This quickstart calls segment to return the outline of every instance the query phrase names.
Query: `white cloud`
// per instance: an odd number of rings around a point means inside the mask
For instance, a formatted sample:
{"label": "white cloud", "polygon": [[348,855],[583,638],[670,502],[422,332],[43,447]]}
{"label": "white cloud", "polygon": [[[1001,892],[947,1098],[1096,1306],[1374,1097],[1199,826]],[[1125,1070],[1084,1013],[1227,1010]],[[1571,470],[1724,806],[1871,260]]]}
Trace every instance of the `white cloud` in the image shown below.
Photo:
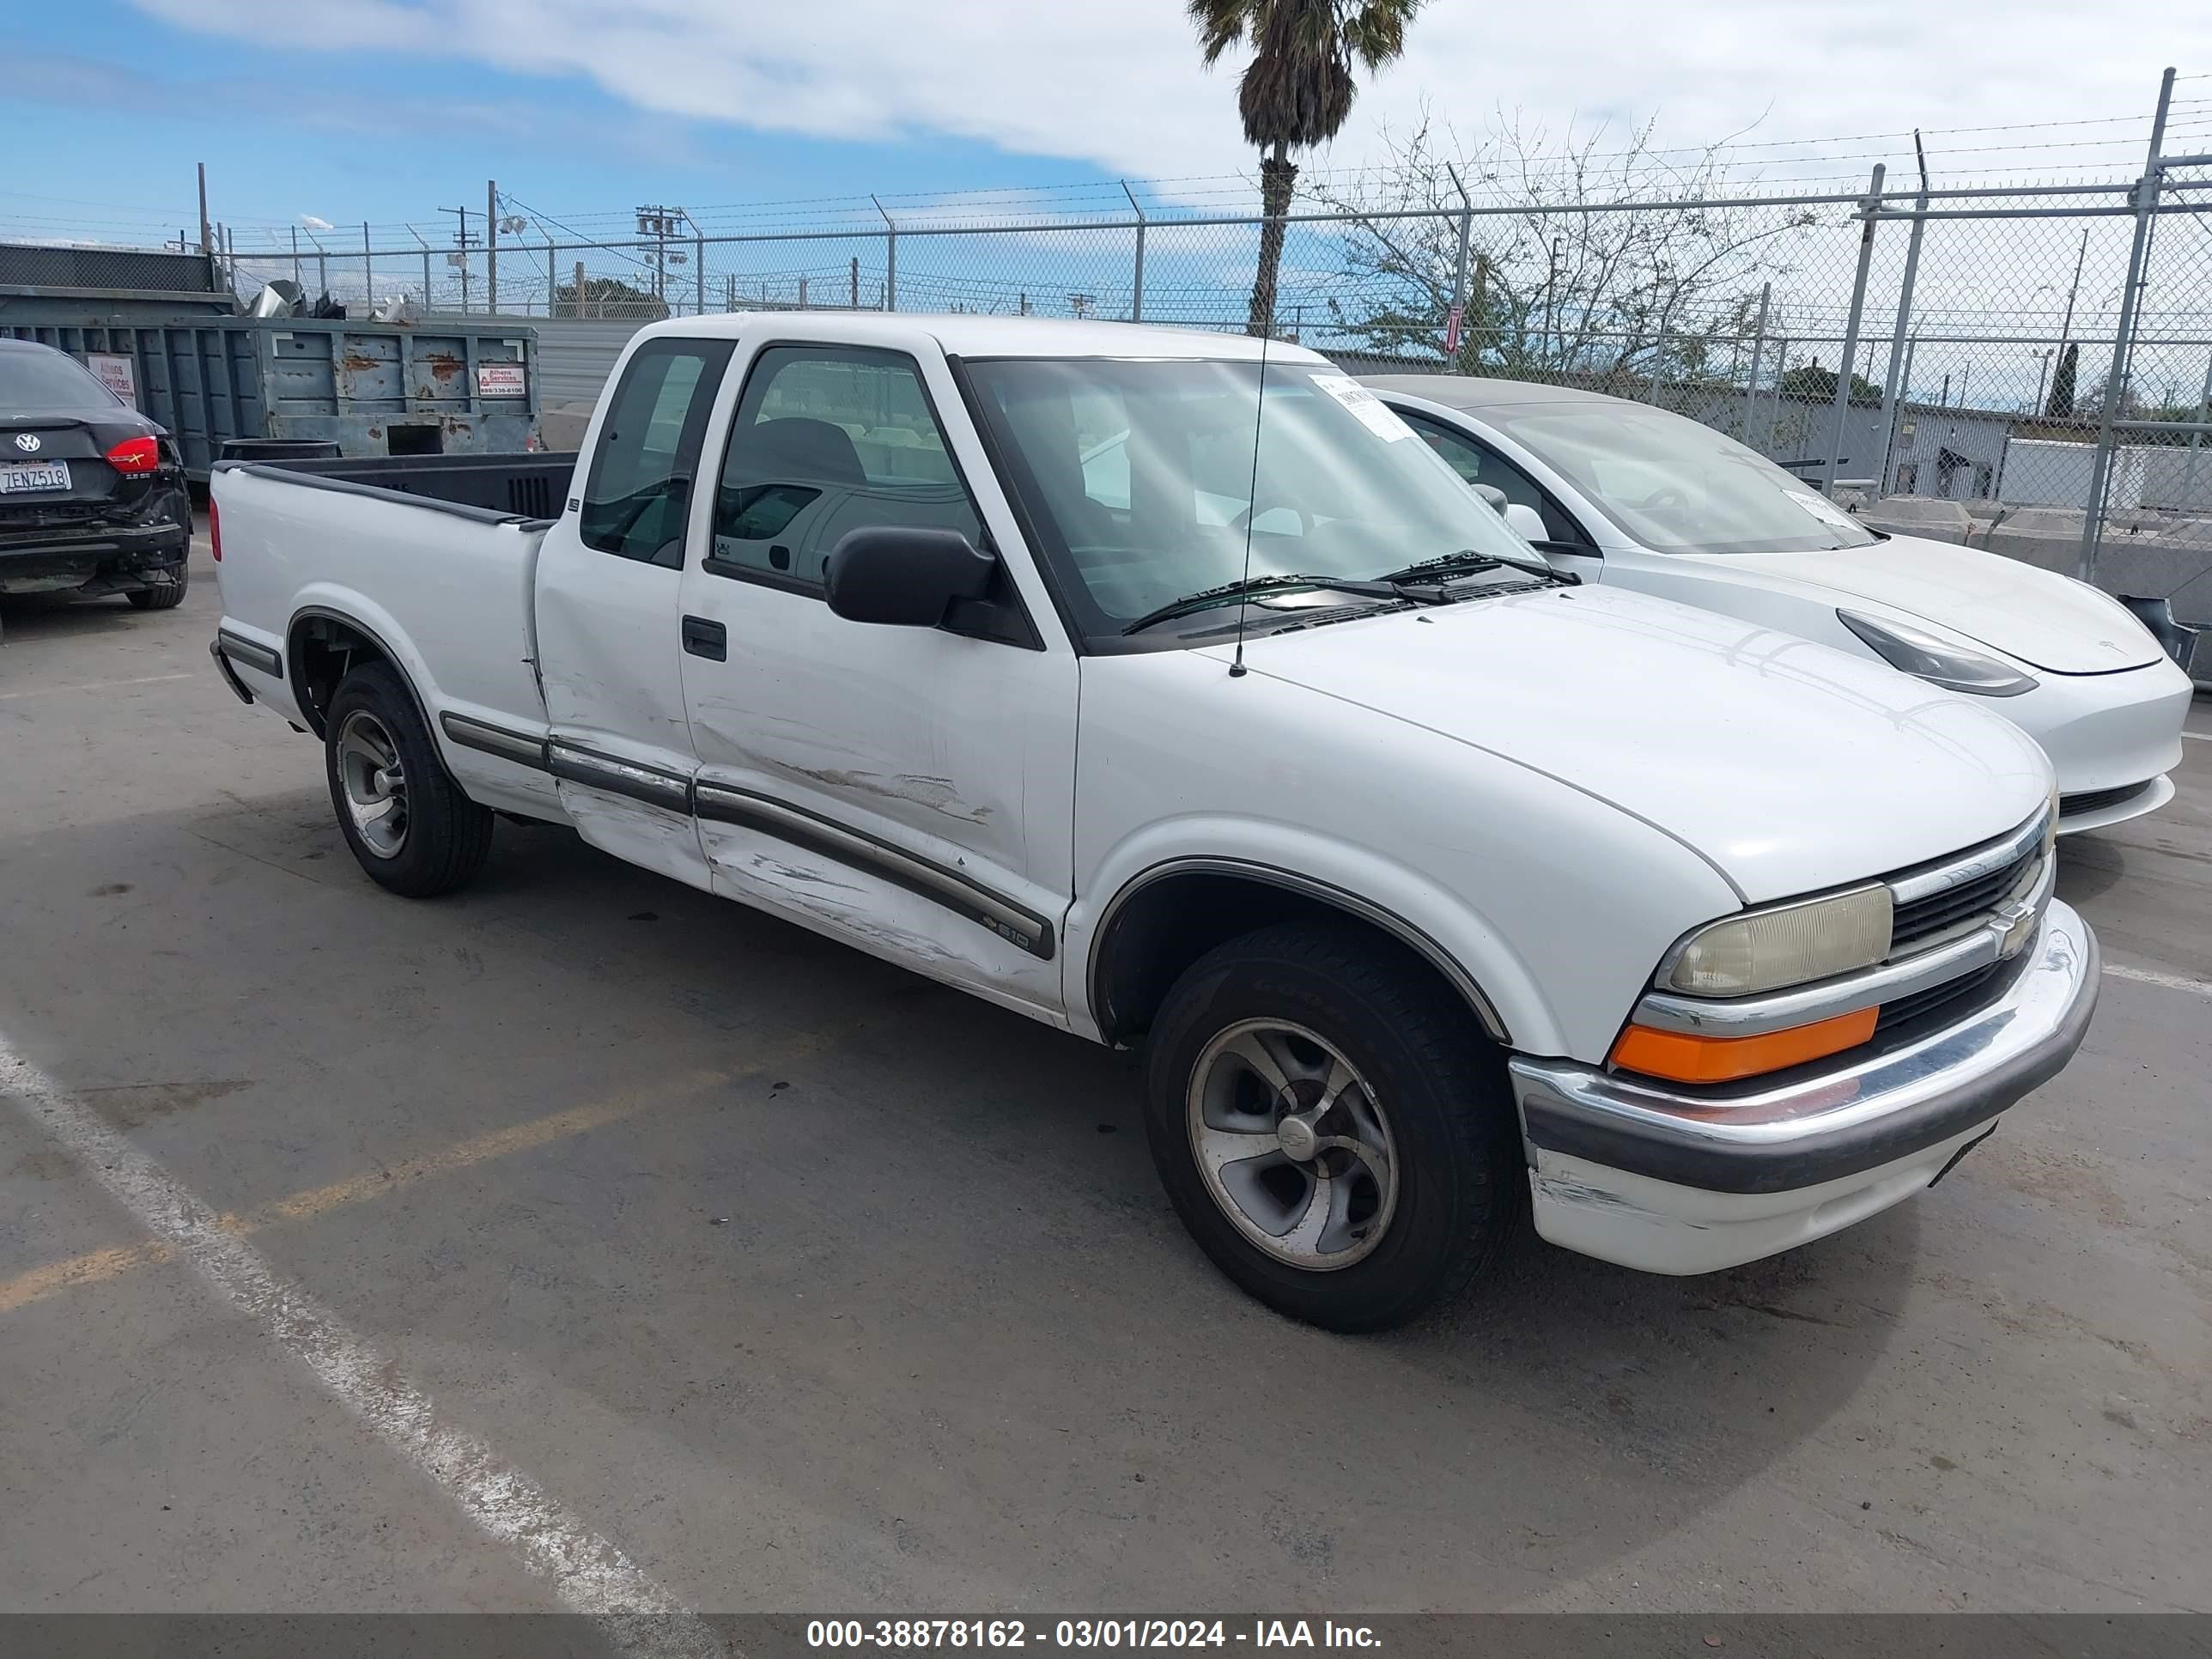
{"label": "white cloud", "polygon": [[298,222],[301,228],[312,231],[330,231],[334,228],[330,222],[313,214],[304,214],[299,216]]}
{"label": "white cloud", "polygon": [[[582,76],[643,111],[811,137],[880,141],[919,133],[951,135],[1149,178],[1219,173],[1251,166],[1234,116],[1234,66],[1206,74],[1178,0],[1128,0],[1110,7],[1037,5],[1034,0],[813,0],[791,6],[714,0],[356,0],[315,6],[295,0],[137,0],[144,10],[191,28],[324,52],[385,48],[524,74]],[[1403,125],[1426,102],[1463,130],[1479,129],[1501,107],[1556,133],[1605,118],[1619,127],[1657,114],[1665,140],[1698,143],[1762,121],[1757,138],[1896,132],[2148,111],[2163,62],[2212,70],[2212,7],[2167,8],[2151,45],[2081,0],[1584,0],[1569,6],[1503,7],[1467,0],[1434,0],[1414,23],[1407,59],[1368,88],[1329,160],[1341,165],[1372,155],[1379,122]],[[1935,160],[1960,173],[1994,162],[2110,161],[2117,173],[2139,163],[2143,126],[2111,126],[2053,135],[2125,142],[2003,159],[1966,152],[1968,146],[2035,139],[2034,133],[1959,137],[1938,145]]]}

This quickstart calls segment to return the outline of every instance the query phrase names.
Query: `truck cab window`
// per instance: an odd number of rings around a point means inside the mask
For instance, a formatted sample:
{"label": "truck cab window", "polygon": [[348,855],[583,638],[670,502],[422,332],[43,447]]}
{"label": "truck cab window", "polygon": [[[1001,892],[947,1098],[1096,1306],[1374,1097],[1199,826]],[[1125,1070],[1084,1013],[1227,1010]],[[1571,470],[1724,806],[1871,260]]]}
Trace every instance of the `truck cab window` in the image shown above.
{"label": "truck cab window", "polygon": [[732,347],[728,341],[656,339],[641,345],[629,360],[613,396],[582,499],[579,534],[585,545],[620,556],[678,568],[682,566],[684,530],[709,410]]}
{"label": "truck cab window", "polygon": [[776,346],[762,350],[752,367],[732,424],[717,492],[708,568],[718,574],[818,592],[829,554],[844,533],[863,526],[891,525],[951,528],[979,543],[983,536],[977,514],[950,453],[914,362],[897,352],[851,348]]}

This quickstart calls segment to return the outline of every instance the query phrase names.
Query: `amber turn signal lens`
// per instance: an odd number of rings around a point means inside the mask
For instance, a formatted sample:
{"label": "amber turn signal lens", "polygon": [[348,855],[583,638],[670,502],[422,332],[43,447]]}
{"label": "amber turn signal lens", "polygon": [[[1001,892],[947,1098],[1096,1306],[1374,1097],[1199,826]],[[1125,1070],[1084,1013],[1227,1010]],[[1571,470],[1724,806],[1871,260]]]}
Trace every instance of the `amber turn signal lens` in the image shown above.
{"label": "amber turn signal lens", "polygon": [[1726,1038],[1672,1032],[1631,1024],[1616,1042],[1609,1060],[1614,1066],[1646,1075],[1688,1083],[1721,1083],[1768,1073],[1835,1054],[1863,1043],[1872,1036],[1880,1010],[1872,1007],[1801,1026],[1751,1036]]}

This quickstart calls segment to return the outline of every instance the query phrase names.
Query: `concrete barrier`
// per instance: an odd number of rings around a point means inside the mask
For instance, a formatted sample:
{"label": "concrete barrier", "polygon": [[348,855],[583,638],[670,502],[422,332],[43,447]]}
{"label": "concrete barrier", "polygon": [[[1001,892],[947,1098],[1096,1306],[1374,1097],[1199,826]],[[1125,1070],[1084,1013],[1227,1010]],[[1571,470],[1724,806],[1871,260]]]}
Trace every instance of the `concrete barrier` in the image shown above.
{"label": "concrete barrier", "polygon": [[1858,515],[1862,524],[1887,533],[1964,544],[1975,524],[1964,505],[1957,501],[1907,495],[1885,497],[1869,503]]}

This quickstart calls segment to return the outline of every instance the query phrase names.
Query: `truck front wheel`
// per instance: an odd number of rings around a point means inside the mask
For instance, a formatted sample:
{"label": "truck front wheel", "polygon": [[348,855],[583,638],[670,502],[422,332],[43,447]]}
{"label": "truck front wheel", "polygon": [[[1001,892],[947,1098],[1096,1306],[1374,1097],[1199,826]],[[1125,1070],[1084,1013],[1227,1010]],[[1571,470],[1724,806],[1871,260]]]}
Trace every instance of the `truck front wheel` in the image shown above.
{"label": "truck front wheel", "polygon": [[405,686],[388,664],[372,661],[346,673],[325,713],[326,769],[334,810],[348,844],[366,872],[383,887],[410,897],[428,897],[458,890],[474,878],[489,853],[493,820],[492,811],[466,798],[447,770]]}
{"label": "truck front wheel", "polygon": [[1522,1210],[1522,1160],[1502,1064],[1460,1001],[1414,963],[1352,927],[1294,923],[1268,927],[1223,945],[1190,967],[1167,997],[1152,1036],[1146,1121],[1155,1163],[1172,1202],[1201,1248],[1242,1288],[1281,1313],[1347,1333],[1389,1328],[1461,1293],[1487,1261]]}

